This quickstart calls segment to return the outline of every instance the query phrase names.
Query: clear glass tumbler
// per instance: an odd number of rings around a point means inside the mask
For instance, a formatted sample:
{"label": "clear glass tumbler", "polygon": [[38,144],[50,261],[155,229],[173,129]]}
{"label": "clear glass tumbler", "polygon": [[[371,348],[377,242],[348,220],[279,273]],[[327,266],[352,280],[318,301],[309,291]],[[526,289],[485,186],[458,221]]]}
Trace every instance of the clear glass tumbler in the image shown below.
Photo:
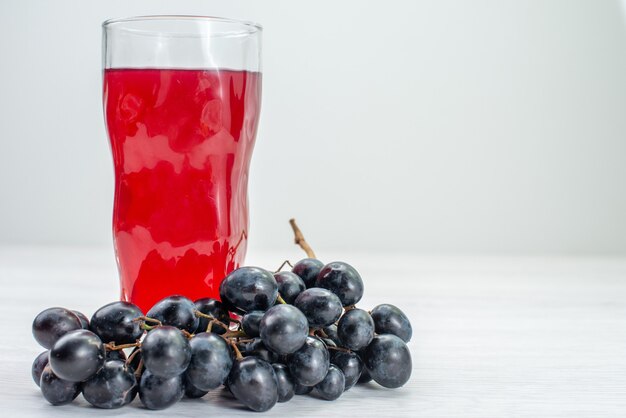
{"label": "clear glass tumbler", "polygon": [[121,299],[135,303],[145,312],[156,302],[166,296],[178,294],[191,298],[218,297],[219,285],[223,277],[242,263],[246,252],[248,224],[248,172],[258,124],[261,95],[260,55],[262,28],[257,24],[213,17],[179,16],[146,16],[111,20],[103,23],[104,82],[103,97],[106,124],[114,161],[115,187],[113,218],[113,233],[121,286]]}

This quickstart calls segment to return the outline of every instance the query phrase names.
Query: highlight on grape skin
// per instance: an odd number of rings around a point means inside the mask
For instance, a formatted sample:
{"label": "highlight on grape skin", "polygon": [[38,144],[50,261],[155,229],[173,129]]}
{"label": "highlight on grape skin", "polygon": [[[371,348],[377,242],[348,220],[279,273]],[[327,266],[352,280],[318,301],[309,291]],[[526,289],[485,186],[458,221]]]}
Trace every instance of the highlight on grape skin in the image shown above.
{"label": "highlight on grape skin", "polygon": [[[207,297],[193,301],[181,295],[172,295],[157,302],[144,317],[140,308],[129,302],[113,302],[97,309],[91,319],[77,311],[57,307],[44,310],[33,321],[32,331],[35,338],[46,350],[37,356],[31,367],[31,374],[46,400],[53,405],[63,405],[71,402],[81,393],[87,402],[98,408],[111,409],[123,407],[137,399],[146,409],[155,410],[171,407],[184,397],[199,398],[214,390],[228,390],[237,402],[254,411],[262,412],[309,393],[319,399],[334,401],[356,385],[372,381],[386,388],[399,388],[409,381],[412,368],[411,353],[406,343],[413,337],[409,318],[396,306],[386,303],[380,304],[369,311],[355,306],[364,294],[364,282],[355,268],[344,262],[324,263],[310,256],[294,264],[291,271],[276,271],[255,267],[241,267],[228,274],[220,286],[221,301]],[[286,291],[286,299],[279,291]]]}

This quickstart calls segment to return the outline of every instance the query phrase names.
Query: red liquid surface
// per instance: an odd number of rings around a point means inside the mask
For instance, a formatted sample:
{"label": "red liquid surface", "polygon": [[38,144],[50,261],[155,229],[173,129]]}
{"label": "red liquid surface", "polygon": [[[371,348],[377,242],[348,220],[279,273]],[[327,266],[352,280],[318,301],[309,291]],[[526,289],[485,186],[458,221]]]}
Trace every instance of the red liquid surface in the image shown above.
{"label": "red liquid surface", "polygon": [[107,127],[113,153],[115,172],[115,190],[113,228],[121,285],[121,298],[135,303],[145,312],[161,298],[175,294],[182,294],[194,300],[202,297],[218,297],[219,285],[224,276],[243,262],[247,245],[248,213],[247,190],[248,170],[256,133],[260,102],[261,74],[242,71],[216,70],[138,69],[106,69],[104,75],[104,103]]}

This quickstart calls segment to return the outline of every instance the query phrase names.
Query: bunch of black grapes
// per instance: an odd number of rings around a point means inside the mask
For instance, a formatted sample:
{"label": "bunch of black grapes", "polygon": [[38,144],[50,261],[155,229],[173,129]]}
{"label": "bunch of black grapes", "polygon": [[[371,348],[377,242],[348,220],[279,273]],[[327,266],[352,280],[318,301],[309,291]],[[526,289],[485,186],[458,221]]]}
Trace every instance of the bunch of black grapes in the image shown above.
{"label": "bunch of black grapes", "polygon": [[363,282],[357,271],[347,263],[335,262],[324,265],[318,259],[307,258],[296,263],[291,271],[270,272],[256,267],[242,267],[229,274],[220,285],[220,301],[208,298],[192,301],[182,296],[170,296],[155,304],[145,316],[137,306],[127,302],[113,302],[97,310],[89,321],[82,313],[62,308],[49,308],[38,314],[33,323],[33,336],[46,350],[34,360],[32,374],[44,397],[54,406],[69,403],[81,393],[90,404],[100,408],[118,408],[131,402],[137,394],[147,409],[163,409],[176,403],[184,396],[196,398],[224,385],[240,403],[255,411],[267,411],[276,404],[315,390],[322,399],[335,400],[357,383],[372,380],[388,388],[398,388],[408,382],[412,367],[410,353],[406,344],[411,338],[412,330],[409,320],[401,310],[390,304],[379,305],[369,312],[356,307],[363,294]]}

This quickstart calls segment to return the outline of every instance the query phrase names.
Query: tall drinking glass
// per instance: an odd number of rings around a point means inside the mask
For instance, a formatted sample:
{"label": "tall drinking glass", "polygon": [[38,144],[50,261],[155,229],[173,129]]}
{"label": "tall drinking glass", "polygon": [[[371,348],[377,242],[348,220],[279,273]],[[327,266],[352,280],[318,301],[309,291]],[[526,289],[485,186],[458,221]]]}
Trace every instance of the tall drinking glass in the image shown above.
{"label": "tall drinking glass", "polygon": [[168,295],[180,294],[193,299],[218,296],[219,285],[224,276],[243,262],[246,250],[248,225],[248,204],[247,195],[248,173],[259,118],[261,91],[260,55],[261,43],[261,26],[251,23],[212,17],[177,16],[148,16],[105,21],[103,25],[104,73],[103,99],[106,123],[114,160],[115,180],[113,223],[114,242],[121,283],[121,298],[136,304],[145,312],[157,301]]}

